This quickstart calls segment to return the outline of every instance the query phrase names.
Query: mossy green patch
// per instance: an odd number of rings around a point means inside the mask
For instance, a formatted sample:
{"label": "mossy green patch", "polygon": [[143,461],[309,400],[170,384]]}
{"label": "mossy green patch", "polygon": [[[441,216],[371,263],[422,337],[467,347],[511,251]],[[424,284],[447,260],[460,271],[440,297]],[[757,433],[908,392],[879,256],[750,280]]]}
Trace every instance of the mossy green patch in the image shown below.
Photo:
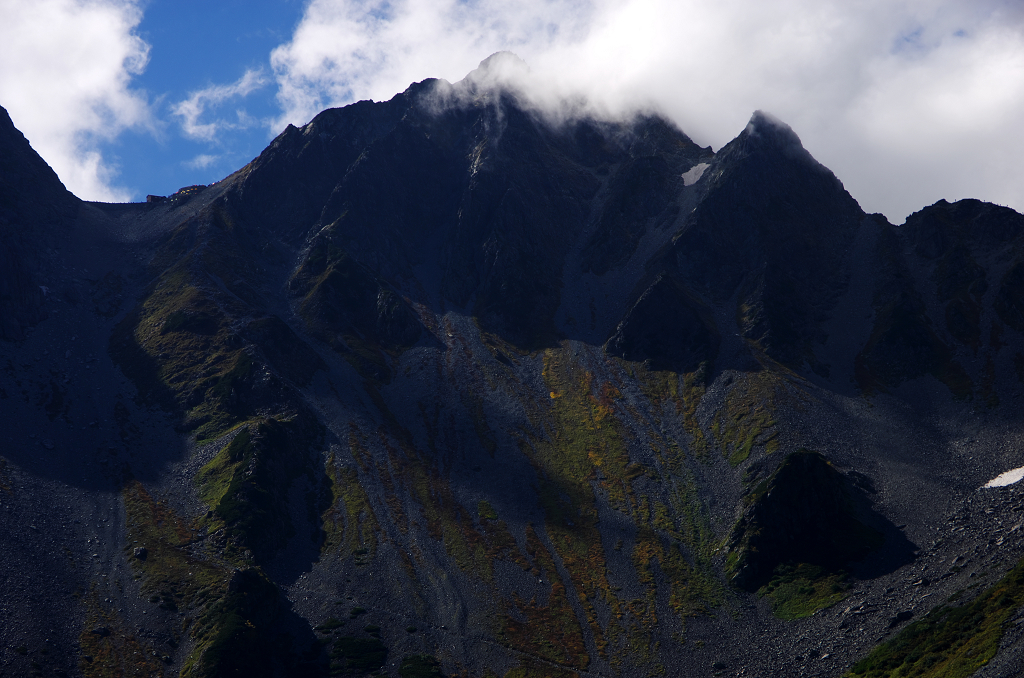
{"label": "mossy green patch", "polygon": [[314,628],[314,630],[322,632],[329,632],[341,627],[344,626],[344,622],[332,617],[326,620]]}
{"label": "mossy green patch", "polygon": [[[257,569],[232,572],[232,566],[208,542],[197,542],[199,535],[196,524],[178,517],[165,503],[153,499],[140,483],[132,481],[123,490],[127,521],[128,555],[133,566],[142,573],[142,591],[151,594],[150,600],[165,609],[186,612],[200,611],[194,624],[186,627],[195,640],[195,649],[182,668],[182,675],[191,678],[219,678],[238,669],[242,675],[267,676],[274,659],[282,653],[271,628],[279,612],[278,589]],[[133,549],[137,546],[146,549],[137,555]],[[109,675],[137,675],[131,673]]]}
{"label": "mossy green patch", "polygon": [[[85,621],[83,630],[79,637],[81,652],[78,668],[84,678],[117,678],[162,675],[164,667],[152,647],[143,639],[129,630],[115,611],[101,605],[98,594],[94,591],[87,596],[85,604]],[[27,654],[28,647],[20,646],[25,649],[15,648],[20,654]]]}
{"label": "mossy green patch", "polygon": [[[631,654],[638,661],[647,662],[637,648],[649,646],[649,635],[657,623],[655,566],[666,579],[671,609],[681,616],[703,613],[720,601],[720,583],[697,550],[704,551],[700,512],[687,504],[696,498],[686,493],[687,481],[676,476],[672,484],[663,486],[668,502],[637,494],[635,484],[661,480],[660,472],[630,460],[625,440],[630,435],[619,417],[638,416],[610,380],[602,379],[572,359],[565,347],[545,351],[543,376],[547,394],[534,422],[545,432],[520,445],[538,469],[540,502],[546,517],[545,530],[571,577],[599,653]],[[632,516],[640,528],[633,554],[633,562],[648,591],[642,600],[624,603],[609,583],[602,536],[598,528],[595,488],[599,488],[613,507]],[[701,374],[648,373],[643,390],[660,398],[659,403],[676,402],[677,412],[696,407],[704,389]],[[674,474],[681,473],[678,447],[664,444],[670,458],[666,460],[657,436],[651,431],[652,449]],[[595,604],[598,600],[611,611],[611,623],[598,624]],[[628,369],[647,370],[631,363],[618,363]]]}
{"label": "mossy green patch", "polygon": [[154,276],[141,302],[116,327],[110,342],[110,353],[136,385],[142,397],[183,415],[183,426],[201,439],[212,439],[251,416],[254,411],[280,401],[282,385],[280,377],[305,384],[313,372],[324,364],[277,316],[263,314],[267,273],[264,269],[260,235],[242,228],[224,202],[218,202],[196,219],[190,219],[172,232],[160,246],[148,270]]}
{"label": "mossy green patch", "polygon": [[444,675],[441,669],[441,665],[435,657],[431,655],[409,655],[404,658],[400,666],[398,671],[400,678],[443,678]]}
{"label": "mossy green patch", "polygon": [[786,393],[784,379],[773,371],[765,369],[758,371],[739,374],[727,393],[723,407],[715,414],[711,429],[732,466],[736,466],[746,460],[755,446],[764,446],[766,452],[777,448],[771,444],[778,434],[775,413]]}
{"label": "mossy green patch", "polygon": [[[125,508],[127,541],[126,553],[132,566],[143,575],[142,588],[144,593],[155,596],[161,607],[172,610],[192,608],[217,598],[222,594],[226,584],[228,565],[215,553],[204,553],[191,547],[199,538],[196,524],[179,516],[164,502],[154,499],[141,483],[131,480],[121,492]],[[134,548],[141,548],[140,556],[135,555]]]}
{"label": "mossy green patch", "polygon": [[[385,489],[385,500],[393,523],[403,532],[409,530],[409,520],[398,490],[405,489],[422,509],[427,532],[431,537],[443,542],[447,553],[459,569],[486,582],[493,582],[495,561],[502,557],[519,563],[524,559],[503,522],[481,517],[479,526],[475,523],[472,513],[457,500],[447,479],[416,449],[409,431],[399,423],[372,382],[367,380],[363,383],[387,424],[378,430],[377,437],[386,455],[387,463],[374,462],[362,435],[354,428],[350,436],[353,453],[361,472],[374,473]],[[403,563],[412,577],[412,562],[404,558]]]}
{"label": "mossy green patch", "polygon": [[233,332],[229,317],[187,266],[181,266],[165,273],[139,307],[118,325],[111,338],[111,352],[124,371],[136,384],[144,398],[185,413],[185,425],[201,438],[211,437],[235,424],[242,418],[240,408],[246,381],[251,375],[252,359],[244,350],[244,342]]}
{"label": "mossy green patch", "polygon": [[[387,455],[387,465],[376,464],[377,476],[386,489],[386,501],[394,523],[403,531],[408,529],[408,519],[397,491],[400,486],[406,488],[422,509],[428,534],[433,538],[443,542],[447,552],[459,569],[487,582],[493,581],[494,560],[509,554],[508,544],[515,545],[502,521],[490,521],[477,527],[470,511],[457,500],[448,481],[415,448],[408,430],[401,426],[378,393],[376,402],[395,436],[395,445],[383,427],[377,434]],[[363,465],[369,469],[369,464],[364,460]]]}
{"label": "mossy green patch", "polygon": [[497,520],[498,514],[490,504],[490,503],[485,500],[481,500],[478,504],[478,517],[489,520]]}
{"label": "mossy green patch", "polygon": [[[553,485],[554,491],[568,497],[565,519],[570,519],[572,514],[593,505],[593,494],[588,481],[600,477],[599,483],[608,493],[613,506],[629,511],[634,505],[630,461],[623,438],[622,426],[615,414],[616,401],[622,396],[610,382],[595,383],[593,373],[569,360],[563,351],[551,349],[545,352],[543,377],[549,391],[550,419],[546,422],[547,438],[537,440],[537,455],[547,478]],[[557,502],[550,503],[549,509],[556,510]]]}
{"label": "mossy green patch", "polygon": [[545,417],[539,421],[546,433],[523,448],[538,467],[540,502],[546,517],[546,531],[572,577],[598,647],[603,649],[606,643],[603,631],[597,623],[592,599],[602,599],[617,616],[621,604],[609,585],[601,535],[597,523],[597,511],[593,483],[605,491],[610,505],[631,514],[638,507],[632,483],[644,469],[631,463],[625,443],[623,427],[615,413],[622,395],[611,382],[596,380],[594,374],[571,359],[568,351],[561,348],[545,350],[543,376],[548,396]]}
{"label": "mossy green patch", "polygon": [[640,582],[648,586],[653,591],[655,586],[654,567],[655,561],[669,586],[669,606],[680,617],[693,616],[706,613],[721,601],[721,587],[716,578],[709,575],[706,562],[703,571],[691,564],[680,548],[679,542],[665,539],[648,526],[644,525],[638,530],[633,553],[633,560]]}
{"label": "mossy green patch", "polygon": [[281,637],[272,630],[281,612],[280,591],[259,569],[251,568],[234,572],[223,597],[207,607],[198,619],[192,633],[195,640],[195,648],[181,670],[181,678],[219,678],[226,675],[261,676],[273,676],[276,657],[281,654]]}
{"label": "mossy green patch", "polygon": [[776,617],[786,620],[793,620],[809,616],[844,599],[848,594],[848,586],[845,573],[839,572],[831,572],[819,566],[803,563],[794,565],[789,563],[777,566],[770,581],[758,591],[759,595],[766,596],[770,599],[772,610]]}
{"label": "mossy green patch", "polygon": [[675,413],[681,416],[684,429],[691,436],[690,447],[699,456],[708,450],[707,438],[696,417],[696,411],[706,391],[707,363],[703,362],[695,371],[680,375],[674,372],[649,370],[644,363],[630,364],[631,370],[646,397],[655,405],[656,412],[660,411],[666,401],[674,405]]}
{"label": "mossy green patch", "polygon": [[253,421],[239,431],[234,437],[196,476],[202,499],[213,509],[216,519],[210,526],[228,525],[240,549],[249,549],[258,556],[269,556],[283,546],[294,530],[288,508],[288,489],[297,476],[313,471],[309,448],[320,434],[318,425],[299,416],[288,419],[265,418]]}
{"label": "mossy green patch", "polygon": [[[323,514],[322,519],[326,536],[322,549],[325,553],[338,549],[355,556],[358,563],[365,562],[376,553],[377,537],[380,527],[376,515],[355,468],[341,465],[333,453],[327,461],[327,471],[332,499],[328,508]],[[354,431],[349,438],[354,458],[361,454],[361,444]]]}
{"label": "mossy green patch", "polygon": [[523,665],[512,669],[505,674],[503,678],[574,678],[579,675],[574,672],[547,665],[537,662],[524,662]]}
{"label": "mossy green patch", "polygon": [[385,665],[388,653],[387,647],[377,638],[365,638],[346,636],[336,640],[330,654],[331,662],[330,669],[331,675],[364,675],[378,671]]}
{"label": "mossy green patch", "polygon": [[846,676],[869,678],[895,678],[905,676],[920,676],[924,678],[966,678],[988,663],[995,656],[1009,619],[1024,602],[1024,559],[1001,580],[983,592],[971,602],[959,607],[938,606],[923,618],[910,624],[891,640],[879,646],[865,658],[855,664]]}
{"label": "mossy green patch", "polygon": [[580,625],[569,602],[565,586],[559,576],[553,559],[531,525],[527,527],[527,552],[533,563],[535,576],[543,577],[551,584],[546,605],[538,604],[535,600],[525,601],[514,593],[510,608],[503,617],[498,635],[499,640],[509,647],[554,663],[585,669],[589,662]]}

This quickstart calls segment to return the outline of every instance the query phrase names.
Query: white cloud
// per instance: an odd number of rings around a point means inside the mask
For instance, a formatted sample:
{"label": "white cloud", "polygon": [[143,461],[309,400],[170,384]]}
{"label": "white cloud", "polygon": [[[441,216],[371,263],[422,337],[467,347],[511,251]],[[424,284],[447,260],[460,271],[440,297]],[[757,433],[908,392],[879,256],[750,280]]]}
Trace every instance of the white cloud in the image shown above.
{"label": "white cloud", "polygon": [[117,201],[130,199],[129,192],[114,185],[117,170],[98,150],[98,142],[113,139],[127,128],[150,125],[149,110],[144,96],[128,88],[132,76],[141,73],[147,63],[149,46],[134,33],[142,15],[137,3],[131,0],[0,0],[0,104],[7,108],[15,124],[73,193],[85,199]]}
{"label": "white cloud", "polygon": [[221,156],[206,154],[200,154],[189,160],[182,163],[187,167],[193,169],[206,169],[219,160]]}
{"label": "white cloud", "polygon": [[322,108],[366,98],[386,99],[424,77],[459,80],[483,58],[498,50],[513,50],[527,61],[532,71],[531,99],[550,103],[558,96],[583,96],[603,115],[623,115],[640,108],[653,107],[663,111],[699,143],[720,147],[742,129],[753,109],[767,109],[794,127],[812,154],[835,171],[867,211],[880,211],[895,220],[940,198],[977,197],[1024,209],[1024,136],[1017,131],[1024,114],[1024,7],[1013,0],[786,0],[701,2],[697,0],[537,0],[514,3],[496,0],[312,0],[290,42],[278,47],[271,56],[284,122],[302,124]]}
{"label": "white cloud", "polygon": [[435,0],[312,0],[291,41],[275,49],[270,58],[279,83],[278,99],[285,111],[284,122],[304,121],[324,107],[346,103],[362,98],[388,99],[414,81],[435,76],[457,81],[489,54],[506,48],[526,56],[580,39],[586,29],[594,7],[584,0],[538,0],[530,2]]}
{"label": "white cloud", "polygon": [[171,107],[172,113],[180,118],[183,132],[189,138],[210,142],[215,141],[219,133],[225,130],[240,129],[254,126],[259,123],[243,110],[236,110],[237,121],[233,122],[222,118],[207,122],[200,122],[200,119],[208,109],[215,109],[225,102],[237,98],[243,98],[266,85],[268,81],[260,69],[246,71],[238,81],[228,85],[215,85],[190,93],[189,97]]}

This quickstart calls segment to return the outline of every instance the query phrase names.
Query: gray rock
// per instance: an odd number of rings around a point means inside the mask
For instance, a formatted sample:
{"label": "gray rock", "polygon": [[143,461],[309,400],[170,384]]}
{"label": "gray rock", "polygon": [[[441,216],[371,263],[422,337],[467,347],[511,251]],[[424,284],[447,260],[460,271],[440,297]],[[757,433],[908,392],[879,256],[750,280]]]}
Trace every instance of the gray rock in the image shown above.
{"label": "gray rock", "polygon": [[905,610],[897,613],[889,622],[888,627],[891,629],[911,619],[914,615],[913,611]]}

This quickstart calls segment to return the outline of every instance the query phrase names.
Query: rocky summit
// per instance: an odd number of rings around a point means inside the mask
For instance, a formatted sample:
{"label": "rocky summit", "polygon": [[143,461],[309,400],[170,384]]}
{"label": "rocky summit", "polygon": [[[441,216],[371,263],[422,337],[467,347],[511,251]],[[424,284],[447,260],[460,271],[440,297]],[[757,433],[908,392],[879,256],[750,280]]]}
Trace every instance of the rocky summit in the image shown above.
{"label": "rocky summit", "polygon": [[424,80],[391,99],[324,111],[302,128],[290,126],[255,160],[220,182],[130,204],[85,203],[69,193],[4,113],[0,118],[0,623],[0,675],[113,677],[542,676],[1017,676],[1024,663],[1024,492],[1003,473],[1024,465],[1024,215],[973,199],[927,206],[898,226],[862,210],[837,177],[811,157],[790,127],[762,112],[716,153],[655,114],[611,121],[536,109],[523,91],[494,77],[500,55],[459,83]]}

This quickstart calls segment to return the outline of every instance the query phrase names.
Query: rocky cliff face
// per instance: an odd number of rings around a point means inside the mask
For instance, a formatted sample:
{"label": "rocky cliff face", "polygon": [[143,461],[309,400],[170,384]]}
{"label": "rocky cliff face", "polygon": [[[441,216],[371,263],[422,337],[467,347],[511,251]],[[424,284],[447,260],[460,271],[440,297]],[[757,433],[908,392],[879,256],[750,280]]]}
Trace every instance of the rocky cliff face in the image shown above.
{"label": "rocky cliff face", "polygon": [[39,322],[46,315],[42,308],[47,290],[43,290],[46,279],[41,273],[47,268],[48,253],[60,247],[61,230],[67,228],[77,209],[77,199],[67,191],[56,175],[35,152],[24,137],[15,127],[6,110],[0,107],[0,336],[7,340],[22,340],[26,328]]}
{"label": "rocky cliff face", "polygon": [[[9,441],[0,460],[0,565],[28,581],[5,589],[4,662],[15,672],[77,671],[85,675],[471,675],[534,676],[741,673],[829,675],[974,671],[1007,676],[1022,655],[1013,619],[1024,597],[1018,578],[1017,489],[978,489],[997,474],[1019,464],[1019,393],[1024,374],[1021,214],[977,201],[933,204],[897,226],[863,212],[835,176],[809,156],[790,127],[758,111],[737,138],[715,154],[657,116],[617,122],[546,118],[512,87],[494,87],[486,63],[463,82],[424,81],[391,100],[324,111],[303,128],[289,127],[252,163],[220,183],[169,201],[136,205],[78,204],[8,124],[2,178],[4,326],[0,391]],[[40,270],[58,294],[33,296]]]}

